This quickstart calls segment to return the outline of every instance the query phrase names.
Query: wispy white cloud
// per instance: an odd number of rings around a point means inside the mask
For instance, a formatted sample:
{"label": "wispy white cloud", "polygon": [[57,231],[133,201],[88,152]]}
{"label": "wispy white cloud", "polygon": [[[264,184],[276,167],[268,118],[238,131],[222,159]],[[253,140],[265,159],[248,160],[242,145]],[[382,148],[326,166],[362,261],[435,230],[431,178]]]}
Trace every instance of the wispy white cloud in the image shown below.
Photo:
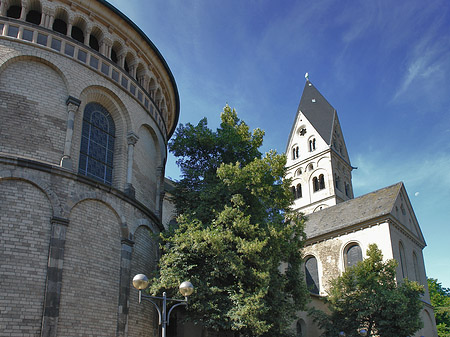
{"label": "wispy white cloud", "polygon": [[411,194],[418,192],[417,196],[426,196],[427,200],[424,202],[436,205],[447,204],[450,197],[450,152],[443,151],[439,152],[435,152],[422,151],[413,155],[410,153],[402,155],[400,148],[398,153],[390,153],[386,151],[376,151],[370,150],[356,155],[353,161],[358,168],[354,173],[353,183],[355,191],[361,194],[367,193],[373,190],[381,188],[400,181],[403,181]]}

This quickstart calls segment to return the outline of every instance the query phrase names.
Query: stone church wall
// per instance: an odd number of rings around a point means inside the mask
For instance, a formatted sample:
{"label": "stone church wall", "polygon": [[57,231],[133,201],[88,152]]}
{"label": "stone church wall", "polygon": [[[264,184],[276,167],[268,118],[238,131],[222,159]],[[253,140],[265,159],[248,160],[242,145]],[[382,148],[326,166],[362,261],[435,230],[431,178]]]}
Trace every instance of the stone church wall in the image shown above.
{"label": "stone church wall", "polygon": [[386,222],[380,224],[376,224],[361,230],[351,231],[339,233],[333,238],[318,242],[308,242],[304,250],[304,257],[314,256],[317,260],[318,264],[320,291],[320,295],[326,296],[331,280],[339,276],[345,270],[344,261],[345,248],[350,244],[357,244],[361,247],[362,255],[364,258],[369,245],[373,243],[377,244],[384,254],[384,259],[388,259],[393,257],[388,253],[391,251],[390,241],[385,239],[389,238],[389,226]]}
{"label": "stone church wall", "polygon": [[[0,2],[0,233],[0,257],[2,264],[0,271],[0,336],[154,336],[159,326],[151,306],[137,304],[137,292],[130,283],[135,273],[146,273],[149,277],[156,271],[159,249],[156,237],[163,228],[161,221],[164,167],[167,155],[167,142],[176,127],[179,110],[178,93],[172,74],[159,52],[147,37],[122,14],[105,1],[24,0]],[[80,170],[82,143],[95,147],[95,141],[108,151],[112,177],[97,179]],[[107,137],[92,126],[87,133],[83,117],[89,104],[101,107],[111,135]],[[88,156],[103,156],[91,151]],[[67,34],[60,31],[65,24]]]}

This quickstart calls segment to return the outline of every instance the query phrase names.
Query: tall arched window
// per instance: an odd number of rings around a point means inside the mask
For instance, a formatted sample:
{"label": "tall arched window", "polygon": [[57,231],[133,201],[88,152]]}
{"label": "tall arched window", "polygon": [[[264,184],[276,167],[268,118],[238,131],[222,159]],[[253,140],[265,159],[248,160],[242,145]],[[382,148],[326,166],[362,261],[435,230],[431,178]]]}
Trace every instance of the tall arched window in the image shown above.
{"label": "tall arched window", "polygon": [[418,261],[417,256],[415,252],[413,252],[413,262],[414,268],[415,280],[420,283],[420,276],[419,272]]}
{"label": "tall arched window", "polygon": [[292,149],[292,159],[298,159],[299,157],[299,148],[298,146],[294,146]]}
{"label": "tall arched window", "polygon": [[306,325],[303,319],[299,319],[296,324],[297,336],[297,337],[301,337],[306,336]]}
{"label": "tall arched window", "polygon": [[314,294],[319,294],[320,287],[319,285],[318,266],[317,261],[315,257],[308,257],[305,263],[305,271],[306,281],[307,287],[310,292]]}
{"label": "tall arched window", "polygon": [[293,195],[294,199],[296,199],[296,187],[295,186],[291,186],[291,191]]}
{"label": "tall arched window", "polygon": [[309,140],[309,151],[311,152],[315,150],[316,148],[316,140],[317,139],[313,138]]}
{"label": "tall arched window", "polygon": [[296,189],[296,197],[297,199],[302,197],[302,188],[301,184],[297,184]]}
{"label": "tall arched window", "polygon": [[322,174],[320,175],[319,176],[319,189],[323,189],[325,188],[324,175]]}
{"label": "tall arched window", "polygon": [[313,191],[315,192],[319,190],[319,183],[317,177],[314,177],[312,181],[313,185]]}
{"label": "tall arched window", "polygon": [[403,279],[407,277],[407,270],[406,266],[405,253],[403,245],[401,241],[399,243],[400,265]]}
{"label": "tall arched window", "polygon": [[354,266],[355,265],[360,261],[362,261],[362,252],[360,246],[356,243],[352,243],[345,249],[344,254],[344,258],[345,268],[349,268]]}
{"label": "tall arched window", "polygon": [[85,108],[83,119],[82,134],[79,165],[79,173],[95,179],[107,184],[112,184],[113,157],[115,132],[114,121],[109,113],[104,107],[97,103],[88,103]]}

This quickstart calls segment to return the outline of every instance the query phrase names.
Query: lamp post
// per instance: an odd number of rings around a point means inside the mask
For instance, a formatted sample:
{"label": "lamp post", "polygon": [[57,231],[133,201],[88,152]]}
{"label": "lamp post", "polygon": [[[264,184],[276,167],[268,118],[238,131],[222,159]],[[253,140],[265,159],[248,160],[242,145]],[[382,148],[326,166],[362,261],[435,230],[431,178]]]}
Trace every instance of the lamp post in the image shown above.
{"label": "lamp post", "polygon": [[[137,274],[133,279],[133,285],[139,292],[139,304],[142,300],[146,300],[152,303],[155,307],[158,313],[159,319],[159,325],[162,325],[162,337],[166,337],[166,328],[169,323],[170,314],[175,307],[183,305],[187,305],[188,301],[188,297],[193,293],[194,289],[193,284],[187,281],[181,283],[179,287],[179,291],[185,298],[184,300],[169,298],[166,297],[166,292],[164,292],[162,297],[153,296],[142,294],[142,290],[144,290],[149,286],[149,281],[145,274]],[[173,301],[179,303],[173,305],[167,313],[167,301]],[[153,300],[162,300],[162,304],[161,309]]]}

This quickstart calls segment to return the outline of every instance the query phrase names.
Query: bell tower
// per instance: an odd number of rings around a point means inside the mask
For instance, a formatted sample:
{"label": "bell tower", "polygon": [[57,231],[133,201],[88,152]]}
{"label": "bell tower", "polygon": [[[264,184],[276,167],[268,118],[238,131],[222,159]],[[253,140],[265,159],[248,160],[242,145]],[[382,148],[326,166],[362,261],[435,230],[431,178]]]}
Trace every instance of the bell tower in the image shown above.
{"label": "bell tower", "polygon": [[351,172],[353,168],[350,163],[343,135],[336,111],[309,80],[306,74],[306,82],[294,122],[289,137],[286,149],[287,161],[287,177],[292,179],[291,189],[295,199],[293,209],[308,214],[353,198],[353,192]]}

